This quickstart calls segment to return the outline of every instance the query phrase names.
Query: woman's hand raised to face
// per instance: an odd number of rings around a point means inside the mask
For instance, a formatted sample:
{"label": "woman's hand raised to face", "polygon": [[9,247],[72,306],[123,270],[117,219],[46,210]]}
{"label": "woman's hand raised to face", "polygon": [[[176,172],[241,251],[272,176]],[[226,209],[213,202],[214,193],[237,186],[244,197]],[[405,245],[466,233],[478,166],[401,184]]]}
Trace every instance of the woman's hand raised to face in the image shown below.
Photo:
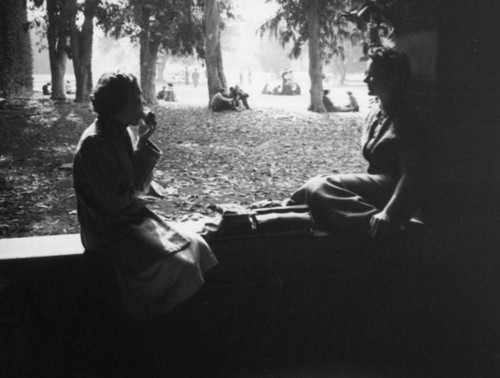
{"label": "woman's hand raised to face", "polygon": [[149,112],[145,114],[143,118],[139,124],[138,132],[139,136],[139,139],[144,142],[148,140],[150,137],[155,131],[157,126],[156,116],[153,112]]}

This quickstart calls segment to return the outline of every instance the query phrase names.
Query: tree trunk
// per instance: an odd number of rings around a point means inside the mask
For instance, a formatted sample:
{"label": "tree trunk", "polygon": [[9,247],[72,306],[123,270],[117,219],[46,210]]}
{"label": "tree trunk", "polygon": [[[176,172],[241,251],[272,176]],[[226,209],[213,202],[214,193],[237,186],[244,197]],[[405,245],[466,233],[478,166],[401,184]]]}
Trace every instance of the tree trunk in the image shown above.
{"label": "tree trunk", "polygon": [[47,34],[51,72],[52,86],[52,99],[61,100],[66,100],[65,87],[65,81],[64,79],[66,67],[68,47],[68,35],[67,28],[70,15],[71,1],[47,0],[47,13],[48,17]]}
{"label": "tree trunk", "polygon": [[2,0],[0,3],[0,97],[31,96],[33,89],[33,63],[30,36],[27,20],[26,1],[10,0]]}
{"label": "tree trunk", "polygon": [[92,88],[92,72],[91,68],[93,43],[93,21],[99,0],[86,0],[84,6],[84,21],[80,31],[76,24],[76,19],[77,9],[75,0],[70,0],[73,4],[70,25],[70,35],[73,64],[76,81],[76,89],[75,102],[88,101]]}
{"label": "tree trunk", "polygon": [[319,35],[319,15],[318,0],[309,0],[309,7],[307,19],[309,40],[309,74],[311,82],[311,91],[310,89],[311,101],[309,110],[316,112],[325,112],[326,110],[323,101],[322,72],[322,61],[320,56]]}
{"label": "tree trunk", "polygon": [[149,10],[143,7],[141,17],[140,50],[140,79],[143,96],[146,104],[153,105],[157,103],[156,96],[156,88],[155,84],[156,76],[156,65],[160,43],[161,39],[152,35],[150,32],[149,20],[151,15]]}
{"label": "tree trunk", "polygon": [[209,99],[209,103],[210,105],[210,100],[221,87],[227,89],[227,84],[223,69],[223,65],[220,41],[219,12],[217,0],[206,0],[206,27],[205,31],[206,67],[208,85]]}

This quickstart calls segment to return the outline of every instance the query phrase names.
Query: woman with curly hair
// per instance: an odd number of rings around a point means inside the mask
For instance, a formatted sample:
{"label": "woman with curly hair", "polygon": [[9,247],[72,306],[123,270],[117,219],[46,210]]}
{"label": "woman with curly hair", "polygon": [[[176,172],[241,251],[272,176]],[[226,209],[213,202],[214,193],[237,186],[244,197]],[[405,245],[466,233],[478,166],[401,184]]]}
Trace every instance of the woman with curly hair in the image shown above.
{"label": "woman with curly hair", "polygon": [[[174,224],[168,223],[147,207],[147,202],[139,197],[148,187],[151,181],[153,169],[161,155],[161,150],[149,140],[157,125],[155,115],[151,113],[145,115],[141,90],[134,75],[123,73],[108,73],[101,76],[97,84],[92,100],[94,110],[97,114],[97,119],[84,132],[78,144],[74,160],[74,183],[82,242],[87,252],[101,255],[108,259],[115,269],[125,304],[133,317],[140,318],[151,318],[166,312],[184,301],[196,292],[204,283],[203,272],[217,264],[216,259],[206,242],[196,234],[178,230]],[[139,125],[137,135],[130,129],[129,125]]]}

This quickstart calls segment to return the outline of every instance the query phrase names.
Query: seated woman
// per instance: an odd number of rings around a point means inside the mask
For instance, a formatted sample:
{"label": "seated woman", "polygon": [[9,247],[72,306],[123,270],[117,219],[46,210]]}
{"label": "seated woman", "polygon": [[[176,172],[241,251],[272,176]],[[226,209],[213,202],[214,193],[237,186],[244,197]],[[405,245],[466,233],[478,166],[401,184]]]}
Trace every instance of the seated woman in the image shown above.
{"label": "seated woman", "polygon": [[[99,79],[92,100],[94,110],[97,114],[97,120],[85,130],[78,144],[74,160],[74,183],[82,242],[87,252],[102,255],[114,266],[125,304],[133,317],[140,318],[151,318],[170,310],[194,294],[204,283],[203,272],[217,264],[217,260],[204,240],[196,234],[177,230],[175,225],[166,222],[147,207],[147,203],[138,196],[149,186],[153,169],[162,152],[149,140],[156,127],[156,120],[153,112],[144,117],[142,93],[136,78],[132,74],[118,73],[107,73]],[[138,125],[138,140],[134,143],[134,134],[128,125]]]}
{"label": "seated woman", "polygon": [[329,95],[329,90],[324,90],[323,93],[323,103],[327,112],[335,112],[336,110],[336,108],[331,100],[328,95]]}
{"label": "seated woman", "polygon": [[352,111],[355,112],[359,112],[359,105],[356,99],[351,91],[347,91],[347,93],[349,100],[349,105],[346,106]]}
{"label": "seated woman", "polygon": [[367,118],[362,138],[363,154],[369,163],[368,172],[363,174],[343,174],[319,176],[312,179],[294,193],[288,201],[289,204],[308,204],[315,220],[331,232],[353,231],[357,235],[362,236],[381,237],[397,230],[414,216],[420,206],[424,184],[426,144],[425,131],[415,111],[409,104],[407,98],[407,87],[411,75],[409,61],[407,56],[393,49],[377,48],[371,52],[371,60],[365,81],[370,94],[379,98],[379,106],[371,111]]}
{"label": "seated woman", "polygon": [[248,94],[242,90],[239,86],[240,85],[235,85],[235,88],[231,87],[230,90],[230,95],[233,100],[233,104],[238,108],[242,108],[243,105],[248,111],[250,109],[248,101],[249,94]]}

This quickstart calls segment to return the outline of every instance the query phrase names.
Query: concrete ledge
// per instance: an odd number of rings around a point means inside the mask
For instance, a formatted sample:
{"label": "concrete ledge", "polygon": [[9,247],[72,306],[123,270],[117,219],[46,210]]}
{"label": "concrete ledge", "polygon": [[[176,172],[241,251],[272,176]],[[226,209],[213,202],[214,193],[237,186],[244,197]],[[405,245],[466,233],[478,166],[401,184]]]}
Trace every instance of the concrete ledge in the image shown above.
{"label": "concrete ledge", "polygon": [[55,235],[30,237],[14,238],[0,239],[0,261],[5,260],[12,260],[32,258],[41,258],[61,256],[82,255],[84,251],[80,238],[80,233],[75,234]]}

